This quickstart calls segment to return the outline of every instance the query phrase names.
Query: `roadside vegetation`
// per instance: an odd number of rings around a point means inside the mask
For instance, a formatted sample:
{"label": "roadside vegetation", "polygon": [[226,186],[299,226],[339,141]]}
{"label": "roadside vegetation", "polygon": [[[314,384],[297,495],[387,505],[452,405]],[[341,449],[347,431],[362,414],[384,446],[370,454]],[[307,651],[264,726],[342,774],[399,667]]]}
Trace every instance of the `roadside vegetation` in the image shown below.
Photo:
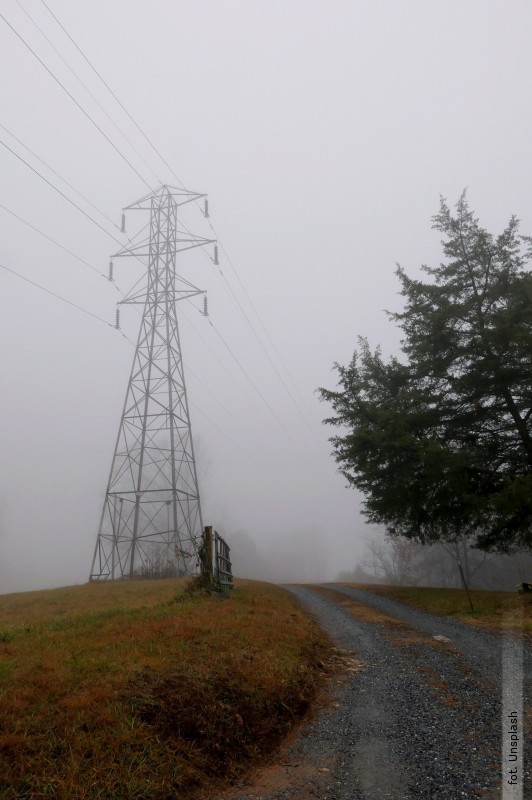
{"label": "roadside vegetation", "polygon": [[192,591],[172,580],[96,584],[49,591],[0,596],[0,796],[6,800],[48,798],[67,800],[164,800],[177,797],[199,797],[204,788],[233,778],[270,750],[307,708],[321,681],[320,667],[329,642],[286,591],[272,585],[239,580],[229,599],[223,600],[199,590]]}
{"label": "roadside vegetation", "polygon": [[346,584],[364,588],[382,596],[388,597],[435,614],[454,617],[460,621],[493,628],[521,630],[530,633],[532,632],[532,594],[522,594],[498,591],[478,590],[469,590],[475,611],[471,611],[467,592],[461,589],[422,587]]}

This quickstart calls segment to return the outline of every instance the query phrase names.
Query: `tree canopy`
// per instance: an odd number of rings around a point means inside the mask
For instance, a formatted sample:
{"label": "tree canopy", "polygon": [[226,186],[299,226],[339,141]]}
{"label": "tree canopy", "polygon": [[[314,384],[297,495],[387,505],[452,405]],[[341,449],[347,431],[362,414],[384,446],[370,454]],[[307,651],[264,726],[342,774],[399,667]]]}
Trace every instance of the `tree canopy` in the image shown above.
{"label": "tree canopy", "polygon": [[405,303],[403,312],[388,315],[402,330],[402,357],[384,359],[379,349],[372,351],[366,339],[359,339],[359,346],[348,366],[335,365],[340,379],[337,390],[320,389],[321,398],[331,404],[334,415],[325,421],[344,430],[332,439],[334,456],[348,482],[365,494],[364,511],[370,522],[383,524],[389,532],[428,542],[473,535],[477,546],[487,550],[507,551],[532,544],[532,273],[528,265],[532,254],[531,238],[518,235],[518,220],[513,216],[501,234],[495,237],[482,228],[469,207],[464,192],[453,213],[443,199],[432,226],[443,234],[442,246],[445,260],[436,267],[422,266],[424,280],[411,278],[398,266],[397,273]]}

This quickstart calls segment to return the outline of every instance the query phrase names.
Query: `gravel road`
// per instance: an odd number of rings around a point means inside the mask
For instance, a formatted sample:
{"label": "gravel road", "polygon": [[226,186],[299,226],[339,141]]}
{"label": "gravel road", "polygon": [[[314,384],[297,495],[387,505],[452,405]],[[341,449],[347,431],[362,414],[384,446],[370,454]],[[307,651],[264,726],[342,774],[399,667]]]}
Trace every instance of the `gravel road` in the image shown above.
{"label": "gravel road", "polygon": [[[352,671],[336,682],[330,702],[303,729],[299,736],[284,750],[275,765],[230,795],[230,800],[398,800],[500,800],[525,800],[532,797],[531,752],[519,766],[524,779],[523,794],[502,792],[501,773],[502,719],[501,696],[501,636],[409,608],[395,601],[360,590],[333,584],[322,587],[287,586],[334,640],[341,655],[353,658]],[[530,673],[530,646],[525,644],[525,663]],[[439,633],[451,642],[438,642],[432,638]]]}

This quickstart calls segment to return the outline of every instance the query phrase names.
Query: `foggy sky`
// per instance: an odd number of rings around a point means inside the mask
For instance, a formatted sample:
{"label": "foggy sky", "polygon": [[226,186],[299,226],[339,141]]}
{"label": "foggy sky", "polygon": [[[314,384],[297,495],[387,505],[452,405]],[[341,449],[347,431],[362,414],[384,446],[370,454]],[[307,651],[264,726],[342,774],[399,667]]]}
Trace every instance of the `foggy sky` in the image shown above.
{"label": "foggy sky", "polygon": [[[334,387],[333,362],[347,363],[361,334],[387,352],[397,352],[400,338],[383,311],[402,307],[394,271],[397,261],[411,274],[441,258],[438,236],[429,225],[442,193],[452,205],[465,187],[482,224],[497,234],[513,212],[522,220],[522,234],[532,233],[530,97],[532,5],[523,1],[341,0],[154,0],[149,4],[133,0],[49,0],[48,5],[188,188],[209,194],[211,220],[231,261],[220,251],[222,277],[205,254],[182,255],[178,272],[208,292],[210,318],[274,412],[275,420],[205,319],[188,304],[178,308],[194,438],[197,446],[204,522],[222,528],[229,541],[255,541],[274,579],[328,579],[354,566],[368,529],[358,511],[360,500],[336,472],[327,438],[334,433],[320,423],[330,410],[316,399],[317,386]],[[118,293],[110,283],[0,209],[0,262],[109,322],[105,324],[0,270],[0,354],[2,370],[0,497],[0,592],[86,581],[133,354],[132,345],[112,328]],[[119,225],[121,209],[149,191],[0,18],[0,47],[2,55],[1,123]],[[175,180],[58,27],[40,0],[5,0],[2,13],[152,187]],[[1,146],[1,203],[103,272],[118,245]],[[0,138],[123,242],[120,233],[0,128]],[[147,169],[20,8],[25,8],[153,169]],[[225,281],[235,292],[296,401],[291,399],[239,312]],[[131,261],[116,260],[115,281],[125,291],[139,275]],[[214,235],[193,205],[183,215],[189,228],[200,235]],[[121,313],[123,332],[135,341],[139,318],[128,306]],[[243,283],[287,369],[287,375],[237,279]],[[148,222],[142,214],[127,214],[129,236]]]}

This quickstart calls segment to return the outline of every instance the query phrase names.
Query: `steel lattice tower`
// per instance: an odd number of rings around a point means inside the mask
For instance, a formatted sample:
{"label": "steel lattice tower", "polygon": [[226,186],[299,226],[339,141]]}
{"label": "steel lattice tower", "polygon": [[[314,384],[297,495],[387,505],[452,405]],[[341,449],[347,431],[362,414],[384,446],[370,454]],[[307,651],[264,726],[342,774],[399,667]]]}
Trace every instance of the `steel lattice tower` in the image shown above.
{"label": "steel lattice tower", "polygon": [[143,313],[111,468],[90,575],[91,580],[144,576],[171,576],[194,571],[202,526],[200,501],[175,302],[204,293],[176,273],[176,256],[178,252],[207,244],[213,241],[178,230],[177,207],[205,196],[193,192],[163,186],[124,209],[150,211],[149,236],[147,240],[124,248],[113,257],[130,256],[149,259],[147,273],[124,298],[122,304],[143,305]]}

